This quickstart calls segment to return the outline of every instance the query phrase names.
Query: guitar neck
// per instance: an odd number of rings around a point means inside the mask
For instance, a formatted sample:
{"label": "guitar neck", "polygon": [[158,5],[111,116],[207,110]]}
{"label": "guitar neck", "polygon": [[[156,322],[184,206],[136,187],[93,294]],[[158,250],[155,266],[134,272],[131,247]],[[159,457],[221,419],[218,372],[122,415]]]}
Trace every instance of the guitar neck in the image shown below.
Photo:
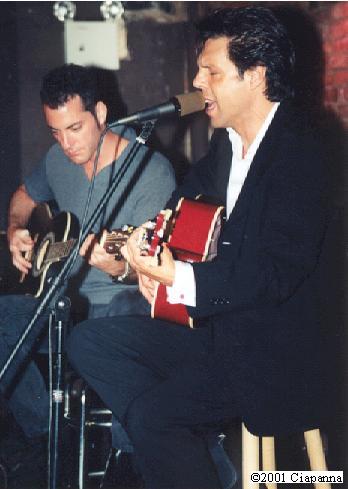
{"label": "guitar neck", "polygon": [[[124,230],[114,230],[110,232],[104,231],[101,239],[100,243],[108,254],[113,255],[120,255],[120,249],[125,243],[132,232],[133,228],[128,227]],[[58,261],[67,257],[77,242],[77,239],[68,239],[67,241],[61,242],[55,242],[50,245],[45,261],[49,263]]]}
{"label": "guitar neck", "polygon": [[120,255],[120,249],[125,243],[131,234],[133,232],[134,228],[130,226],[126,226],[121,229],[117,229],[110,232],[104,232],[100,241],[101,246],[105,249],[108,254],[115,255]]}

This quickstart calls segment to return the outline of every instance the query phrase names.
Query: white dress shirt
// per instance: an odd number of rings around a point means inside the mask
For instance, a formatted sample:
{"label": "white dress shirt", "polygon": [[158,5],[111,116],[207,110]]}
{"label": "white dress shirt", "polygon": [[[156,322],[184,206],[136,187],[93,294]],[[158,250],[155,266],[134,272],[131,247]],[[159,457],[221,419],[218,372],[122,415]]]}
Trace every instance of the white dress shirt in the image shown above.
{"label": "white dress shirt", "polygon": [[[240,136],[233,128],[227,128],[227,130],[232,147],[232,158],[226,200],[226,217],[229,217],[236,203],[256,152],[270,124],[280,103],[274,103],[264,122],[247,152],[243,158],[243,144]],[[173,304],[180,303],[190,306],[196,307],[196,286],[193,268],[188,262],[175,261],[175,278],[172,287],[166,286],[168,302]]]}

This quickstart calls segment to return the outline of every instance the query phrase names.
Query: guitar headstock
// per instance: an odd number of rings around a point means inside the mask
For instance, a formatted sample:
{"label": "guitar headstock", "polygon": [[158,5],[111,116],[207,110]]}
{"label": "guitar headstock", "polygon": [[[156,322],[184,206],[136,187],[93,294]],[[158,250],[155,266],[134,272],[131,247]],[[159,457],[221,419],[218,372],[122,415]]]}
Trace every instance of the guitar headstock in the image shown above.
{"label": "guitar headstock", "polygon": [[[141,236],[138,243],[139,248],[145,253],[151,256],[157,256],[160,252],[161,244],[167,240],[172,228],[172,216],[173,212],[167,209],[159,212],[159,213],[153,221],[150,221],[143,226],[144,232]],[[134,226],[125,225],[120,229],[116,229],[110,232],[104,230],[99,243],[103,246],[107,253],[114,255],[116,260],[122,259],[122,256],[120,252],[121,247],[125,244],[135,228]]]}
{"label": "guitar headstock", "polygon": [[100,245],[104,247],[104,248],[108,254],[115,255],[115,260],[121,260],[122,256],[120,250],[121,248],[126,242],[134,230],[134,226],[125,225],[120,229],[116,229],[109,232],[105,230],[103,231],[102,236],[100,241]]}
{"label": "guitar headstock", "polygon": [[167,209],[159,212],[159,213],[146,231],[144,240],[148,243],[145,247],[140,244],[140,248],[146,249],[148,255],[153,256],[157,256],[160,252],[162,242],[166,242],[171,231],[172,216],[173,214],[172,210]]}

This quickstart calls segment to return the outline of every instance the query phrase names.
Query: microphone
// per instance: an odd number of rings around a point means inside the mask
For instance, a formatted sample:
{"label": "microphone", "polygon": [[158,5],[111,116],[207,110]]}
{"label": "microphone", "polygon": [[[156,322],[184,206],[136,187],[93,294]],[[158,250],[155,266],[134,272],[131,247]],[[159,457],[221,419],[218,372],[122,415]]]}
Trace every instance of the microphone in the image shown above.
{"label": "microphone", "polygon": [[204,97],[200,91],[196,91],[185,94],[177,95],[172,98],[167,102],[140,111],[120,119],[115,122],[110,124],[109,127],[126,124],[139,123],[144,121],[156,119],[173,114],[174,114],[180,117],[199,111],[203,110],[205,107]]}

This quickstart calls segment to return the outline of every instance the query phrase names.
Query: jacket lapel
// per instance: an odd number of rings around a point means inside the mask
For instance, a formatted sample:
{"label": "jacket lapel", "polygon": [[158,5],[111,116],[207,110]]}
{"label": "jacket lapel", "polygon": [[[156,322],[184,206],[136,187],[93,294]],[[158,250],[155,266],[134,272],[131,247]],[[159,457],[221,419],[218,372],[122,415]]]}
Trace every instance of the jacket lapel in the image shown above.
{"label": "jacket lapel", "polygon": [[232,211],[228,221],[232,221],[238,219],[246,213],[252,197],[255,188],[260,180],[260,177],[270,168],[276,157],[272,148],[276,148],[279,144],[280,132],[284,118],[284,113],[286,110],[286,102],[283,102],[278,108],[276,113],[255,155],[244,183],[236,203]]}
{"label": "jacket lapel", "polygon": [[229,140],[227,131],[224,129],[217,131],[220,131],[219,142],[217,146],[217,151],[215,156],[216,160],[214,166],[215,170],[214,181],[214,193],[223,204],[226,207],[226,196],[227,188],[231,166],[232,156],[232,149],[231,144]]}

